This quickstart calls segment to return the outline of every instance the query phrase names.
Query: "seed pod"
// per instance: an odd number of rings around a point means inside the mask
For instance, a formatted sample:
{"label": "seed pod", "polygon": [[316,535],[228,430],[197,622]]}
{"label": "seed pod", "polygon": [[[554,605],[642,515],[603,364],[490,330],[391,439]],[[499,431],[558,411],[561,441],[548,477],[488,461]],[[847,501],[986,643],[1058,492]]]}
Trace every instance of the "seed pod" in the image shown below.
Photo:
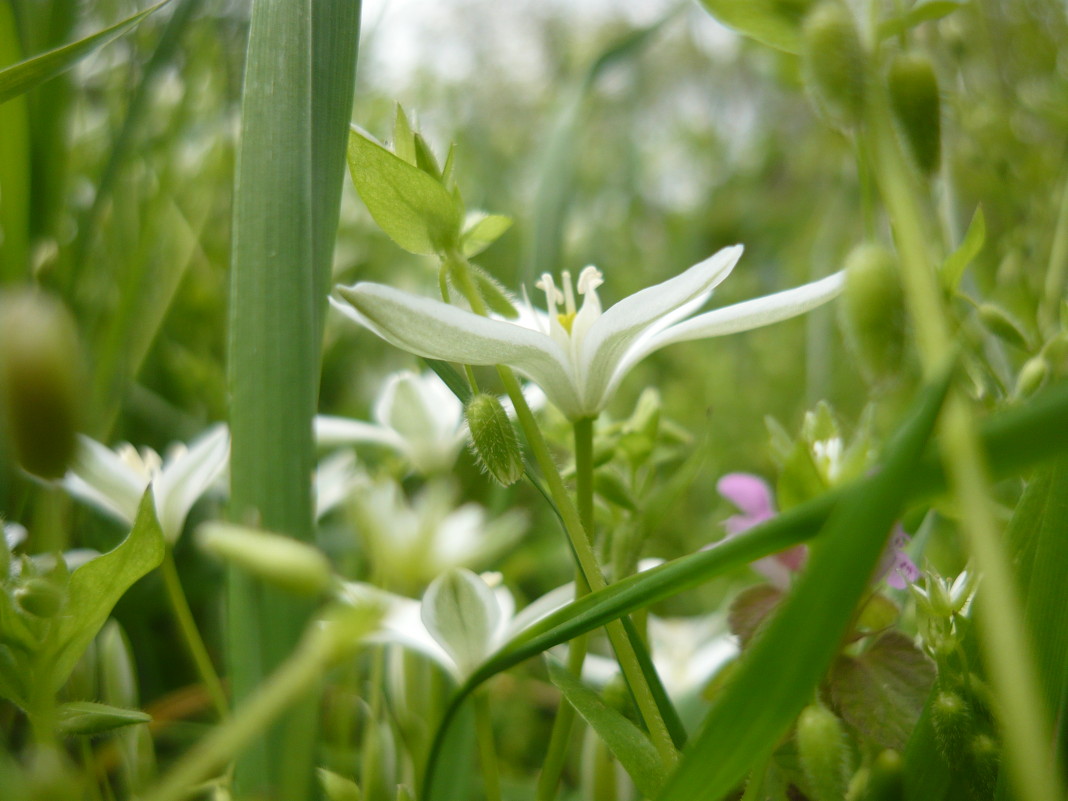
{"label": "seed pod", "polygon": [[890,748],[880,753],[873,763],[870,772],[867,788],[863,797],[865,801],[900,801],[904,798],[903,763],[901,756],[895,751]]}
{"label": "seed pod", "polygon": [[888,84],[892,109],[916,164],[924,174],[930,174],[937,170],[940,160],[940,100],[938,83],[931,60],[925,55],[918,53],[900,53],[893,58],[889,69]]}
{"label": "seed pod", "polygon": [[818,108],[829,116],[833,123],[849,125],[859,122],[863,112],[865,88],[865,54],[851,12],[840,2],[824,2],[807,15],[803,27],[802,62],[806,85]]}
{"label": "seed pod", "polygon": [[474,452],[484,470],[505,487],[519,480],[523,473],[523,461],[517,438],[511,423],[498,398],[485,393],[476,394],[468,403],[465,412],[471,435]]}
{"label": "seed pod", "polygon": [[846,259],[846,280],[842,301],[839,306],[840,320],[847,342],[858,360],[866,377],[873,382],[891,378],[900,371],[904,359],[906,319],[903,295],[893,256],[884,246],[870,243],[857,246]]}
{"label": "seed pod", "polygon": [[798,753],[809,787],[816,801],[840,801],[845,795],[848,786],[847,765],[847,750],[842,726],[837,716],[821,704],[817,703],[805,708],[798,719],[796,733]]}
{"label": "seed pod", "polygon": [[0,411],[6,410],[8,429],[15,456],[25,470],[45,478],[58,478],[64,474],[75,450],[77,429],[81,410],[82,377],[78,340],[74,323],[68,312],[58,301],[36,292],[22,291],[0,299]]}
{"label": "seed pod", "polygon": [[931,702],[930,714],[937,741],[944,757],[951,763],[958,761],[963,753],[967,739],[974,728],[974,720],[970,706],[961,695],[948,688],[942,688]]}

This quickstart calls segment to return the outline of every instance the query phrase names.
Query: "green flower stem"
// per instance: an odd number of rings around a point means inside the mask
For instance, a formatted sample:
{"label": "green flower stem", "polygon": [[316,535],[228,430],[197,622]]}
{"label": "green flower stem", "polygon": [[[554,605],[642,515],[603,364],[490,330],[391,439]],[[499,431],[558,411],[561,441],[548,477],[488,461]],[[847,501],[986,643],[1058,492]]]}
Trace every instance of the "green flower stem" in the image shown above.
{"label": "green flower stem", "polygon": [[167,547],[160,568],[169,605],[197,673],[207,692],[214,708],[220,719],[224,719],[230,714],[225,691],[198,629],[182,587],[174,560],[172,549]]}
{"label": "green flower stem", "polygon": [[[607,587],[576,504],[572,500],[545,440],[526,401],[514,372],[506,365],[497,365],[498,375],[515,408],[517,418],[559,513],[580,569],[590,589],[595,591]],[[653,743],[666,766],[671,767],[678,762],[678,754],[641,668],[640,663],[621,621],[614,620],[605,627],[618,661],[650,734]],[[460,254],[450,254],[447,259],[458,285],[476,314],[487,316],[487,308],[471,276],[466,260]],[[592,495],[590,505],[592,517]]]}
{"label": "green flower stem", "polygon": [[371,653],[372,665],[367,687],[370,698],[368,703],[369,711],[365,720],[360,776],[360,785],[369,796],[373,792],[371,788],[375,786],[378,765],[381,760],[381,745],[378,739],[374,737],[373,732],[379,724],[382,702],[386,653],[384,645],[376,645]]}
{"label": "green flower stem", "polygon": [[494,737],[489,703],[485,690],[475,693],[474,700],[474,712],[480,760],[483,774],[486,801],[501,801],[501,793],[499,767],[494,742]]}
{"label": "green flower stem", "polygon": [[[948,399],[940,423],[943,447],[942,455],[951,488],[962,514],[962,529],[985,586],[978,596],[981,643],[992,681],[1000,699],[1007,766],[1022,799],[1029,801],[1066,797],[1052,761],[1047,758],[1052,730],[1038,693],[1037,673],[1024,624],[1021,604],[1011,574],[1011,563],[999,538],[989,492],[990,479],[977,435],[977,428],[966,398],[957,390]],[[926,373],[930,374],[954,349],[935,271],[926,246],[923,221],[915,181],[894,134],[885,96],[878,93],[869,103],[866,135],[870,137],[877,180],[893,224],[901,260],[903,284]]]}
{"label": "green flower stem", "polygon": [[[538,780],[536,797],[537,801],[551,801],[555,796],[564,767],[576,715],[574,708],[563,697],[554,722],[542,770]],[[590,532],[594,531],[592,482],[593,474],[593,418],[586,418],[574,423],[574,434],[576,469],[576,493],[579,516],[585,530]],[[588,635],[581,635],[570,642],[567,667],[572,675],[580,677],[588,648]],[[576,571],[576,599],[588,593],[589,589],[584,580],[581,571]]]}

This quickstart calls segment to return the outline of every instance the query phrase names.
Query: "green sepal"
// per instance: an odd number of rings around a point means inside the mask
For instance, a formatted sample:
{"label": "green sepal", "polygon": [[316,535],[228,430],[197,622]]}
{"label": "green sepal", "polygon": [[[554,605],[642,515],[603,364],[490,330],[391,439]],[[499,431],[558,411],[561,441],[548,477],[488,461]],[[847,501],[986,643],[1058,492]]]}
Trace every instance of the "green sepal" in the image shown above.
{"label": "green sepal", "polygon": [[57,733],[63,736],[82,735],[94,735],[131,725],[150,722],[151,716],[139,710],[119,707],[93,702],[71,702],[60,705],[57,709]]}
{"label": "green sepal", "polygon": [[461,235],[461,248],[465,257],[470,258],[482,252],[492,244],[512,226],[513,220],[507,216],[480,212],[474,212],[468,214],[464,224],[464,229]]}
{"label": "green sepal", "polygon": [[982,248],[985,241],[986,231],[985,218],[981,206],[977,206],[963,240],[956,250],[948,256],[941,266],[940,271],[943,285],[947,291],[956,292],[965,270],[978,254]]}

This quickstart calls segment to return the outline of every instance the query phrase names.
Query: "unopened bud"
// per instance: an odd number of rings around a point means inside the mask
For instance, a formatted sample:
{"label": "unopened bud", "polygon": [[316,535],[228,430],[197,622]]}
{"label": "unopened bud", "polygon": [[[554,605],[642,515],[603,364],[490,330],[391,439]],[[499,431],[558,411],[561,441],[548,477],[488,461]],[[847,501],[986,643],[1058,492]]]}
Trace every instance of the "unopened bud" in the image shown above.
{"label": "unopened bud", "polygon": [[23,291],[0,298],[0,414],[6,409],[7,425],[14,455],[25,470],[45,478],[58,478],[64,474],[74,453],[83,392],[78,340],[74,323],[66,309],[57,301],[37,292]]}
{"label": "unopened bud", "polygon": [[1021,324],[1011,315],[1000,307],[990,303],[983,303],[978,310],[980,320],[987,329],[1004,341],[1022,350],[1030,350],[1031,347],[1027,336],[1023,331]]}
{"label": "unopened bud", "polygon": [[847,257],[845,288],[840,306],[840,319],[846,339],[869,380],[875,381],[892,377],[898,374],[904,358],[906,319],[903,295],[893,256],[885,247],[872,243],[857,246]]}
{"label": "unopened bud", "polygon": [[892,109],[916,164],[926,175],[937,170],[940,160],[940,100],[938,84],[932,63],[927,56],[919,53],[899,53],[891,62],[888,78],[888,84]]}
{"label": "unopened bud", "polygon": [[865,801],[901,801],[904,797],[904,784],[903,761],[899,753],[891,749],[887,749],[880,753],[871,766],[866,792],[864,796]]}
{"label": "unopened bud", "polygon": [[201,525],[196,534],[199,546],[213,555],[233,563],[271,584],[298,595],[315,596],[326,592],[333,583],[332,569],[326,557],[314,547],[284,535],[223,523],[213,522]]}
{"label": "unopened bud", "polygon": [[931,719],[937,740],[945,758],[952,763],[960,758],[967,738],[974,727],[974,721],[969,703],[959,694],[949,689],[940,689],[931,703],[930,710]]}
{"label": "unopened bud", "polygon": [[481,392],[470,400],[465,409],[465,414],[470,431],[474,452],[484,470],[505,487],[519,480],[523,474],[523,461],[517,438],[511,423],[498,398]]}
{"label": "unopened bud", "polygon": [[339,774],[324,768],[319,768],[317,772],[324,794],[329,801],[360,801],[361,795],[358,785],[352,780]]}
{"label": "unopened bud", "polygon": [[1023,366],[1018,374],[1014,390],[1014,397],[1018,399],[1027,398],[1039,389],[1046,381],[1050,373],[1050,367],[1048,361],[1040,355],[1031,358]]}
{"label": "unopened bud", "polygon": [[62,589],[49,579],[42,578],[32,578],[23,583],[14,593],[16,600],[21,608],[27,612],[41,618],[50,618],[55,616],[63,606],[65,595]]}
{"label": "unopened bud", "polygon": [[60,706],[57,710],[57,731],[63,735],[94,735],[135,724],[151,722],[151,716],[139,710],[117,707],[94,702],[71,702]]}
{"label": "unopened bud", "polygon": [[996,787],[1000,761],[1000,748],[997,740],[989,734],[981,733],[972,738],[969,744],[969,755],[975,768],[970,777],[974,793],[979,797],[989,797]]}
{"label": "unopened bud", "polygon": [[841,3],[832,1],[820,4],[806,17],[803,28],[802,60],[807,86],[818,107],[836,123],[853,124],[859,121],[863,112],[865,85],[865,54],[851,12]]}
{"label": "unopened bud", "polygon": [[809,787],[816,801],[840,801],[845,795],[848,786],[847,767],[847,750],[841,723],[835,714],[818,702],[805,708],[798,719],[796,733],[798,753]]}

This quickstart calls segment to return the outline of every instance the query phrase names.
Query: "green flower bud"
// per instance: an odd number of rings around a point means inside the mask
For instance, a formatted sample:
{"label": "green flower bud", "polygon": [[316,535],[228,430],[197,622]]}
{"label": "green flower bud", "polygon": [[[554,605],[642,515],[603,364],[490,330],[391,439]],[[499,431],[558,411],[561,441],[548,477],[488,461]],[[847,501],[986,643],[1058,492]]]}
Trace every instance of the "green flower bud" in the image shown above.
{"label": "green flower bud", "polygon": [[946,759],[952,762],[959,759],[968,736],[974,728],[974,720],[970,706],[961,695],[949,689],[941,689],[931,702],[930,710],[931,720],[938,743]]}
{"label": "green flower bud", "polygon": [[903,761],[900,755],[891,748],[880,753],[873,763],[871,768],[866,792],[864,796],[865,801],[902,801],[904,797]]}
{"label": "green flower bud", "polygon": [[974,767],[973,771],[969,772],[969,777],[973,792],[978,797],[989,797],[996,787],[1000,761],[1000,750],[998,741],[991,735],[981,732],[971,739],[968,748],[969,757]]}
{"label": "green flower bud", "polygon": [[1039,389],[1046,381],[1050,373],[1050,367],[1048,362],[1043,356],[1039,355],[1028,360],[1023,366],[1018,374],[1014,390],[1014,397],[1018,399],[1027,398]]}
{"label": "green flower bud", "polygon": [[473,450],[482,468],[503,486],[510,486],[523,476],[523,461],[517,438],[511,423],[498,398],[489,394],[481,393],[472,397],[465,409],[465,414],[471,434]]}
{"label": "green flower bud", "polygon": [[322,768],[318,768],[317,772],[324,794],[329,801],[360,801],[361,795],[358,785],[352,780],[332,771]]}
{"label": "green flower bud", "polygon": [[918,53],[900,53],[891,61],[888,77],[888,84],[892,109],[916,164],[925,175],[932,173],[938,168],[940,160],[940,100],[938,82],[930,59],[925,55]]}
{"label": "green flower bud", "polygon": [[1000,307],[990,303],[983,303],[978,310],[980,319],[985,327],[991,332],[1006,342],[1022,350],[1030,350],[1031,346],[1027,336],[1024,332],[1020,323],[1011,315]]}
{"label": "green flower bud", "polygon": [[57,731],[63,735],[95,735],[133,724],[151,722],[151,716],[139,710],[118,707],[92,702],[71,702],[60,706],[57,710]]}
{"label": "green flower bud", "polygon": [[223,523],[213,522],[202,525],[196,533],[198,544],[209,553],[233,563],[273,585],[298,595],[315,596],[326,592],[334,582],[329,560],[313,546],[284,535]]}
{"label": "green flower bud", "polygon": [[899,373],[904,359],[906,336],[906,317],[903,295],[893,255],[884,246],[870,243],[858,246],[847,256],[845,289],[839,307],[840,321],[848,344],[857,358],[866,377],[873,382],[890,379]]}
{"label": "green flower bud", "polygon": [[57,478],[63,475],[75,451],[77,429],[81,411],[82,379],[78,340],[74,323],[66,309],[57,301],[37,292],[23,291],[0,298],[0,411],[6,410],[7,426],[15,456],[25,470],[45,478]]}
{"label": "green flower bud", "polygon": [[837,124],[855,124],[862,118],[865,88],[865,54],[851,12],[840,2],[825,2],[816,7],[806,18],[803,27],[802,62],[806,84],[819,109],[828,115]]}
{"label": "green flower bud", "polygon": [[817,801],[840,801],[845,795],[848,785],[847,764],[848,754],[842,726],[837,716],[821,704],[817,703],[805,708],[798,719],[796,733],[798,753],[812,796]]}
{"label": "green flower bud", "polygon": [[15,598],[21,608],[27,612],[41,618],[50,618],[55,616],[62,608],[65,598],[65,592],[50,579],[42,578],[32,578],[23,583],[14,593]]}

